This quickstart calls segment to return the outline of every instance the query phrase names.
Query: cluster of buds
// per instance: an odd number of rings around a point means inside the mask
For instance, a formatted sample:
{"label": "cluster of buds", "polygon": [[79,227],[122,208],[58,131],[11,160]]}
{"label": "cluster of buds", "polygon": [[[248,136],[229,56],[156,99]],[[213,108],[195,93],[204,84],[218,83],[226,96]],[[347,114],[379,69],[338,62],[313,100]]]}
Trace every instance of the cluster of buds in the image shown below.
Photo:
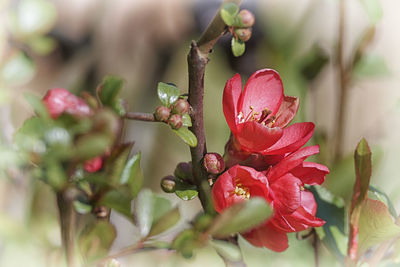
{"label": "cluster of buds", "polygon": [[173,193],[183,187],[192,186],[193,186],[192,166],[191,162],[180,162],[176,167],[174,173],[174,175],[168,175],[161,179],[161,187],[164,192],[169,193]]}
{"label": "cluster of buds", "polygon": [[252,28],[255,22],[255,18],[253,14],[249,10],[245,9],[242,9],[237,15],[237,19],[238,23],[231,26],[229,28],[230,33],[237,39],[242,40],[240,41],[246,42],[251,38],[252,32]]}
{"label": "cluster of buds", "polygon": [[189,112],[190,106],[187,100],[180,98],[174,103],[169,107],[164,106],[160,106],[156,108],[154,115],[155,119],[158,121],[163,122],[168,124],[174,129],[178,129],[182,127],[183,123],[183,116]]}

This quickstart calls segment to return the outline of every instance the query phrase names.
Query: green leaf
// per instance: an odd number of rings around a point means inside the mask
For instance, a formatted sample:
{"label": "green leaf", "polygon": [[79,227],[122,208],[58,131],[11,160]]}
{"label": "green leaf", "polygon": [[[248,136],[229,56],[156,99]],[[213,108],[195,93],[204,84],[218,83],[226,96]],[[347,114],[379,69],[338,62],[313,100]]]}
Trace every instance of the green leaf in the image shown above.
{"label": "green leaf", "polygon": [[390,214],[387,207],[383,202],[377,200],[367,199],[362,203],[359,221],[358,246],[358,254],[360,255],[369,248],[380,243],[393,239],[400,236],[400,227],[394,223],[394,219]]}
{"label": "green leaf", "polygon": [[363,5],[365,10],[369,17],[370,21],[374,26],[376,24],[382,19],[383,15],[383,10],[381,4],[379,0],[361,0],[361,2]]}
{"label": "green leaf", "polygon": [[172,104],[179,98],[180,92],[179,88],[171,84],[160,82],[158,84],[157,90],[158,96],[160,100],[164,106],[168,107]]}
{"label": "green leaf", "polygon": [[133,146],[133,143],[124,143],[126,144],[121,144],[113,148],[113,150],[110,155],[107,159],[105,163],[105,167],[104,167],[107,174],[109,183],[115,186],[117,186],[121,184],[127,183],[127,181],[123,183],[121,183],[121,177],[124,170],[130,153]]}
{"label": "green leaf", "polygon": [[46,179],[47,183],[53,187],[56,191],[60,190],[65,186],[67,182],[67,178],[66,173],[62,166],[59,162],[53,160],[49,160],[45,162],[46,166]]}
{"label": "green leaf", "polygon": [[196,147],[197,145],[197,139],[195,135],[187,128],[186,127],[182,127],[177,130],[173,130],[185,143],[192,147]]}
{"label": "green leaf", "polygon": [[389,211],[394,218],[398,218],[396,217],[398,216],[394,206],[390,199],[386,193],[378,189],[371,185],[369,187],[369,191],[373,193],[376,198],[382,202],[388,207]]}
{"label": "green leaf", "polygon": [[116,237],[116,229],[112,224],[104,220],[96,221],[93,225],[89,225],[85,230],[80,236],[79,241],[79,246],[81,254],[89,261],[91,261],[103,257],[107,255],[110,248]]}
{"label": "green leaf", "polygon": [[124,81],[124,80],[118,77],[114,76],[106,76],[103,80],[100,86],[98,87],[97,92],[99,98],[102,104],[106,106],[112,106],[117,99],[122,88]]}
{"label": "green leaf", "polygon": [[186,113],[182,115],[182,126],[185,127],[191,127],[192,125],[192,123],[190,115],[187,113]]}
{"label": "green leaf", "polygon": [[153,222],[155,222],[157,221],[164,215],[169,211],[172,209],[172,205],[170,201],[167,199],[161,196],[154,194],[153,195],[153,211],[154,209],[153,216]]}
{"label": "green leaf", "polygon": [[101,198],[101,199],[98,204],[106,206],[126,216],[129,220],[133,220],[131,213],[131,200],[132,200],[129,195],[128,195],[124,192],[120,190],[113,190],[108,192]]}
{"label": "green leaf", "polygon": [[198,192],[199,191],[190,189],[188,190],[176,190],[175,193],[177,196],[183,200],[188,201],[193,199],[198,196]]}
{"label": "green leaf", "polygon": [[16,86],[21,85],[26,83],[32,79],[35,73],[35,65],[33,61],[23,53],[16,53],[9,58],[6,62],[0,69],[0,80],[6,84],[10,86]]}
{"label": "green leaf", "polygon": [[44,105],[41,99],[37,96],[33,94],[29,93],[25,93],[24,96],[26,100],[32,107],[39,117],[41,117],[45,119],[49,119],[50,117],[48,113],[47,109]]}
{"label": "green leaf", "polygon": [[229,26],[232,26],[235,22],[236,17],[239,11],[239,7],[234,3],[228,2],[223,5],[220,11],[220,15],[225,24]]}
{"label": "green leaf", "polygon": [[74,200],[76,201],[73,201],[73,204],[75,211],[81,214],[86,214],[92,211],[92,206],[90,204],[84,203],[78,200]]}
{"label": "green leaf", "polygon": [[234,37],[233,36],[231,43],[232,52],[235,57],[238,57],[244,54],[245,50],[245,43],[241,40],[237,39]]}
{"label": "green leaf", "polygon": [[169,211],[156,221],[154,222],[150,232],[147,236],[154,236],[164,232],[175,225],[180,219],[180,213],[178,207],[175,208]]}
{"label": "green leaf", "polygon": [[379,77],[386,76],[390,74],[390,71],[383,57],[379,55],[373,54],[368,54],[364,56],[360,58],[360,59],[354,67],[354,75],[358,77]]}
{"label": "green leaf", "polygon": [[84,160],[90,159],[103,154],[105,150],[112,145],[113,140],[109,135],[100,133],[91,133],[85,135],[81,137],[76,141],[75,150],[75,154],[79,159]]}
{"label": "green leaf", "polygon": [[220,240],[210,240],[209,242],[212,247],[216,250],[216,252],[224,258],[229,260],[233,262],[241,261],[242,259],[242,255],[239,247],[238,246],[228,242]]}
{"label": "green leaf", "polygon": [[237,233],[244,232],[259,225],[267,219],[272,214],[272,210],[269,204],[262,198],[254,197],[246,201],[240,202],[231,206],[215,218],[212,224],[209,229],[209,233],[213,236],[218,238],[222,238],[230,236],[232,234]]}
{"label": "green leaf", "polygon": [[46,36],[38,36],[34,38],[28,41],[30,42],[28,43],[32,50],[37,54],[42,55],[46,55],[53,51],[55,48],[57,44],[54,38],[53,38]]}
{"label": "green leaf", "polygon": [[197,239],[198,237],[196,233],[193,229],[186,229],[179,233],[175,238],[172,243],[172,248],[178,251],[182,254],[183,257],[187,258],[191,258],[193,254],[193,250],[197,247],[199,246]]}
{"label": "green leaf", "polygon": [[135,218],[140,232],[141,237],[146,237],[150,232],[153,220],[154,204],[154,200],[152,192],[148,189],[144,189],[139,192],[139,193],[134,203],[135,211],[134,209],[135,214]]}
{"label": "green leaf", "polygon": [[141,155],[140,151],[139,153],[130,158],[127,162],[122,172],[120,179],[120,184],[127,184],[134,199],[136,197],[142,187],[143,183],[143,176],[140,165]]}

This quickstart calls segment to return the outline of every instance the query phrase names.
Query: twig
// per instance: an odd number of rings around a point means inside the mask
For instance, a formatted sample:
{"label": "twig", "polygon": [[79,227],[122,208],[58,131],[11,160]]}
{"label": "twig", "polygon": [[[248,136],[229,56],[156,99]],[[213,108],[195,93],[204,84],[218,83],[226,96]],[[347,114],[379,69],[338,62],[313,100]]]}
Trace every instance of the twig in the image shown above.
{"label": "twig", "polygon": [[319,267],[319,241],[317,233],[314,227],[312,230],[313,240],[312,244],[314,249],[314,255],[315,263],[315,267]]}
{"label": "twig", "polygon": [[126,119],[134,120],[145,121],[154,122],[155,120],[154,115],[150,113],[132,112],[127,112],[124,117]]}

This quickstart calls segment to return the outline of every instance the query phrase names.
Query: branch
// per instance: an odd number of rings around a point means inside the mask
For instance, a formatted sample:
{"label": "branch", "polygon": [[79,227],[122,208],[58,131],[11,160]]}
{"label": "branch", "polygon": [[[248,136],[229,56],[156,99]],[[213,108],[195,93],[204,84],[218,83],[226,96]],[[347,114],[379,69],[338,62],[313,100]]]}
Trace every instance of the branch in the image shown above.
{"label": "branch", "polygon": [[145,121],[154,122],[156,121],[153,114],[151,113],[132,112],[127,112],[124,117],[126,119],[134,120]]}

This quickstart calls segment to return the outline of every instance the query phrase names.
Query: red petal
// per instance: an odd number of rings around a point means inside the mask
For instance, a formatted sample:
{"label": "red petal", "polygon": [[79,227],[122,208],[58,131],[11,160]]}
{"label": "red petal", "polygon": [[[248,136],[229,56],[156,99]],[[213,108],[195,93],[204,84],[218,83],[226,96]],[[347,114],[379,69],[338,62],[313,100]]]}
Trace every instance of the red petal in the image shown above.
{"label": "red petal", "polygon": [[324,182],[325,178],[326,175],[329,174],[329,169],[325,166],[317,163],[311,162],[303,162],[303,164],[295,168],[290,171],[294,176],[302,180],[303,183],[312,185],[321,184]]}
{"label": "red petal", "polygon": [[254,121],[249,121],[239,124],[239,125],[237,134],[235,136],[240,145],[250,152],[259,152],[264,150],[268,148],[278,141],[282,137],[283,131],[279,128],[270,128]]}
{"label": "red petal", "polygon": [[237,74],[228,80],[225,86],[223,94],[223,111],[227,122],[229,127],[234,134],[236,131],[236,124],[238,113],[238,104],[240,96],[242,89],[241,78],[239,74]]}
{"label": "red petal", "polygon": [[317,204],[313,195],[313,193],[307,190],[303,190],[305,191],[301,191],[301,206],[309,213],[314,216],[315,216],[317,209]]}
{"label": "red petal", "polygon": [[56,118],[64,112],[67,107],[66,100],[71,94],[68,90],[61,88],[56,88],[49,90],[44,97],[43,100],[44,105],[46,106],[49,113],[52,118],[54,119]]}
{"label": "red petal", "polygon": [[226,199],[231,197],[230,192],[236,188],[233,184],[234,177],[236,177],[236,168],[232,167],[227,171],[220,175],[214,184],[212,188],[212,197],[214,205],[215,210],[219,213],[223,210],[228,207],[228,203],[227,203]]}
{"label": "red petal", "polygon": [[305,230],[307,228],[303,229],[294,224],[299,223],[305,225],[309,227],[319,227],[324,225],[325,221],[321,219],[316,217],[309,213],[302,207],[301,207],[289,216],[286,216],[286,219],[295,227],[297,231]]}
{"label": "red petal", "polygon": [[283,214],[289,214],[293,212],[300,207],[301,201],[301,192],[300,187],[302,184],[302,182],[291,174],[286,174],[278,179],[278,180],[271,185],[271,188],[274,194],[274,209],[278,211]]}
{"label": "red petal", "polygon": [[271,184],[276,180],[296,167],[303,163],[303,162],[307,157],[311,155],[316,154],[319,152],[319,147],[320,146],[316,145],[314,146],[310,146],[302,148],[282,159],[279,163],[272,167],[267,176],[270,183]]}
{"label": "red petal", "polygon": [[296,114],[299,106],[299,99],[296,97],[288,96],[284,96],[284,98],[276,115],[274,126],[283,128],[284,127],[291,121],[292,121]]}
{"label": "red petal", "polygon": [[84,163],[84,168],[86,171],[91,173],[96,172],[102,168],[103,162],[101,157],[99,156],[96,157],[88,160]]}
{"label": "red petal", "polygon": [[263,150],[262,154],[267,155],[272,155],[289,153],[295,151],[304,145],[310,139],[313,134],[315,126],[312,122],[304,122],[302,123],[296,123],[288,127],[283,129],[283,134],[281,138],[273,145],[264,151]]}
{"label": "red petal", "polygon": [[249,232],[242,235],[246,240],[254,246],[259,247],[265,247],[277,252],[282,252],[288,248],[288,239],[286,233],[280,231],[275,229],[271,224],[267,223],[267,224],[261,226],[254,229]]}
{"label": "red petal", "polygon": [[283,97],[283,85],[281,79],[279,75],[276,71],[269,69],[263,69],[254,73],[248,80],[244,88],[240,101],[239,110],[243,112],[245,117],[249,114],[251,105],[253,107],[253,111],[261,113],[265,108],[267,108],[272,111],[271,115],[275,115],[279,108],[281,104]]}

